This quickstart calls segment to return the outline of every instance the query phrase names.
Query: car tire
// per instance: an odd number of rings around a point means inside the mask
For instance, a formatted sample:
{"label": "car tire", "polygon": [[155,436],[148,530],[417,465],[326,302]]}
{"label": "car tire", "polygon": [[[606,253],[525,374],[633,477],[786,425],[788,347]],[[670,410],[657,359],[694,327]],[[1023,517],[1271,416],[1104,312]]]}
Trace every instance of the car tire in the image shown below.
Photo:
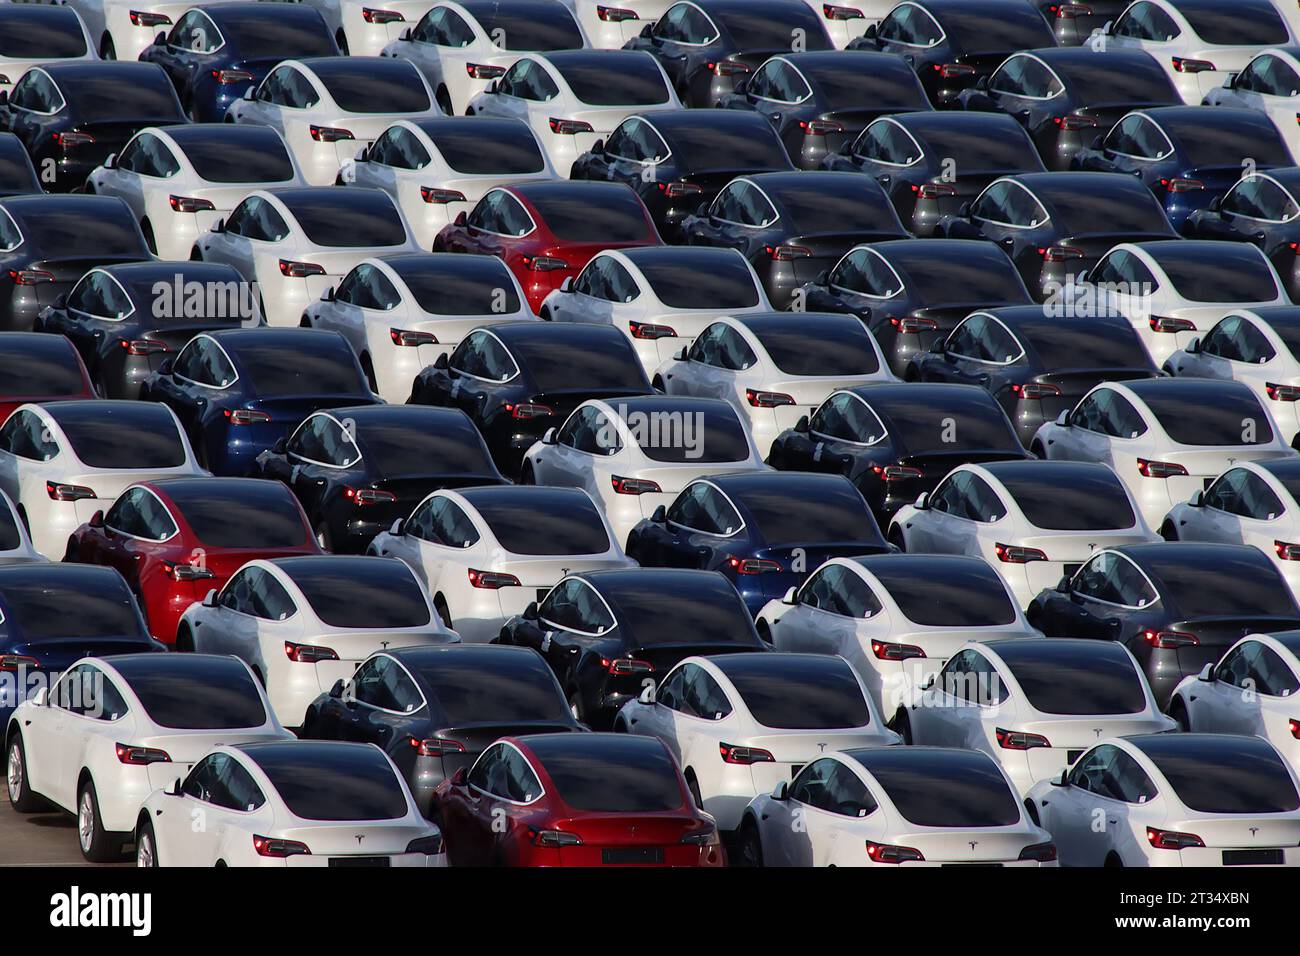
{"label": "car tire", "polygon": [[912,730],[910,724],[910,719],[905,710],[900,708],[891,722],[889,726],[902,737],[904,745],[912,745],[913,741]]}
{"label": "car tire", "polygon": [[1024,802],[1026,813],[1031,822],[1036,826],[1041,826],[1041,820],[1037,808],[1031,799],[1026,799]]}
{"label": "car tire", "polygon": [[435,610],[442,619],[444,626],[450,629],[454,629],[451,616],[445,598],[441,593],[435,596],[433,603]]}
{"label": "car tire", "polygon": [[104,60],[116,60],[116,56],[115,45],[111,36],[106,32],[101,40],[100,47],[100,58]]}
{"label": "car tire", "polygon": [[688,788],[697,809],[703,810],[703,802],[697,779],[692,771],[688,769],[685,775]]}
{"label": "car tire", "polygon": [[178,629],[174,646],[174,652],[185,653],[194,653],[195,649],[193,635],[188,625],[182,625]]}
{"label": "car tire", "polygon": [[343,32],[343,28],[339,27],[338,32],[334,34],[334,42],[339,45],[339,52],[346,56],[352,56],[348,51],[348,35]]}
{"label": "car tire", "polygon": [[907,549],[906,544],[905,537],[902,531],[896,527],[889,529],[887,541],[894,545],[902,552],[906,553]]}
{"label": "car tire", "polygon": [[143,868],[158,868],[157,845],[155,833],[148,816],[142,816],[135,835],[136,851],[136,866]]}
{"label": "car tire", "polygon": [[1176,721],[1180,732],[1186,733],[1190,731],[1190,721],[1186,706],[1181,699],[1175,697],[1169,704],[1167,712],[1170,717]]}
{"label": "car tire", "polygon": [[1175,542],[1179,540],[1177,531],[1172,522],[1166,519],[1161,526],[1159,532],[1161,537],[1166,541],[1171,542]]}
{"label": "car tire", "polygon": [[435,95],[435,100],[440,110],[447,116],[454,116],[454,108],[450,98],[449,93],[445,86],[440,86]]}
{"label": "car tire", "polygon": [[78,789],[77,812],[77,823],[79,844],[83,857],[90,862],[112,862],[121,858],[124,840],[121,836],[104,830],[93,780],[88,775]]}
{"label": "car tire", "polygon": [[746,817],[742,823],[740,829],[735,865],[739,867],[749,867],[760,868],[764,866],[761,839],[757,824],[751,817]]}
{"label": "car tire", "polygon": [[21,733],[15,732],[10,739],[6,751],[7,760],[6,771],[7,789],[10,801],[15,810],[22,813],[36,812],[44,808],[44,801],[30,789],[24,748]]}

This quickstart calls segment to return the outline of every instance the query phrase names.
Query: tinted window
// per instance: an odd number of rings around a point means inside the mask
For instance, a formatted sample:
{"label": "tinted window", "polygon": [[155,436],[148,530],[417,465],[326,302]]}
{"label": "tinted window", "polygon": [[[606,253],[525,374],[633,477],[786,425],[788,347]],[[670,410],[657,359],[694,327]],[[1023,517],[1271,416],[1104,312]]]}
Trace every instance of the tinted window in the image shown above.
{"label": "tinted window", "polygon": [[311,66],[331,97],[342,111],[357,113],[407,113],[423,111],[430,108],[429,96],[418,73],[407,61],[370,59],[359,65],[347,58],[337,58],[336,62],[316,63]]}
{"label": "tinted window", "polygon": [[98,576],[93,590],[38,582],[0,582],[0,598],[6,619],[15,625],[14,629],[27,641],[121,637],[135,638],[142,635],[142,628],[136,607],[124,584],[106,586],[103,576]]}
{"label": "tinted window", "polygon": [[1159,584],[1163,596],[1169,598],[1177,611],[1189,617],[1255,616],[1272,615],[1295,617],[1300,616],[1286,586],[1267,558],[1258,552],[1243,550],[1214,549],[1213,555],[1194,560],[1186,553],[1168,558],[1146,558],[1143,569]]}
{"label": "tinted window", "polygon": [[830,49],[824,29],[809,9],[792,5],[781,11],[782,16],[774,16],[771,7],[749,11],[733,9],[715,12],[714,17],[730,37],[736,49],[741,51],[790,50],[797,29],[805,39],[805,50],[813,51]]}
{"label": "tinted window", "polygon": [[273,15],[279,11],[221,11],[220,24],[222,31],[238,49],[242,57],[248,60],[267,59],[278,62],[288,59],[300,59],[317,56],[330,56],[338,52],[323,23],[305,23],[301,17],[285,18]]}
{"label": "tinted window", "polygon": [[1053,190],[1042,197],[1051,207],[1051,214],[1062,235],[1084,234],[1097,231],[1099,223],[1106,223],[1105,230],[1120,234],[1170,234],[1171,227],[1161,207],[1149,191],[1144,189],[1122,190],[1111,192],[1094,191],[1091,187],[1067,190]]}
{"label": "tinted window", "polygon": [[306,820],[345,821],[396,819],[409,812],[406,795],[387,758],[376,748],[365,746],[333,746],[281,744],[248,749],[250,754],[266,775],[292,814]]}
{"label": "tinted window", "polygon": [[999,473],[998,477],[1031,523],[1041,529],[1083,531],[1123,529],[1131,527],[1136,520],[1122,484],[1110,470],[1074,469],[1059,472],[1049,469],[1037,475],[1029,469],[1015,472]]}
{"label": "tinted window", "polygon": [[561,391],[580,386],[585,391],[616,390],[630,389],[648,391],[643,367],[633,350],[622,337],[580,342],[539,335],[522,337],[510,343],[511,350],[518,358],[540,392]]}
{"label": "tinted window", "polygon": [[636,263],[658,298],[669,308],[694,309],[708,308],[722,310],[749,308],[759,304],[757,287],[752,274],[743,258],[730,254],[695,257],[670,255],[638,258]]}
{"label": "tinted window", "polygon": [[403,281],[422,311],[440,315],[478,315],[515,313],[521,308],[514,284],[502,264],[496,260],[473,261],[459,255],[454,263],[434,267],[415,261],[410,263],[390,262],[391,266]]}
{"label": "tinted window", "polygon": [[1221,742],[1209,742],[1198,734],[1198,741],[1205,747],[1143,745],[1142,749],[1166,778],[1179,798],[1191,810],[1210,813],[1269,813],[1293,811],[1300,807],[1300,797],[1283,763],[1269,744],[1264,741],[1239,737],[1227,737]]}
{"label": "tinted window", "polygon": [[243,664],[232,659],[207,660],[202,667],[182,666],[167,659],[168,655],[151,655],[148,661],[122,661],[117,665],[152,721],[163,727],[180,729],[209,730],[260,727],[268,719],[254,679]]}
{"label": "tinted window", "polygon": [[538,172],[544,168],[544,159],[533,136],[520,125],[518,129],[502,130],[499,134],[485,137],[483,133],[461,125],[448,131],[435,128],[442,124],[434,123],[426,131],[451,169],[461,173],[479,175],[512,175]]}
{"label": "tinted window", "polygon": [[147,258],[147,251],[142,236],[128,209],[102,202],[91,203],[33,203],[22,211],[31,213],[21,223],[23,233],[41,253],[69,258],[79,257],[105,259],[110,257]]}
{"label": "tinted window", "polygon": [[229,490],[220,483],[212,487],[204,480],[166,488],[166,492],[203,545],[220,548],[287,548],[304,544],[308,536],[296,502],[278,482],[243,482]]}
{"label": "tinted window", "polygon": [[1177,290],[1185,298],[1198,302],[1220,302],[1231,303],[1264,302],[1276,299],[1280,293],[1277,283],[1266,259],[1251,246],[1238,250],[1217,243],[1213,246],[1188,249],[1158,262]]}
{"label": "tinted window", "polygon": [[47,342],[26,343],[11,351],[0,348],[0,395],[34,397],[72,395],[84,391],[84,381],[73,350],[62,339],[52,339]]}
{"label": "tinted window", "polygon": [[1193,166],[1229,165],[1239,168],[1241,157],[1250,156],[1260,167],[1274,165],[1286,166],[1292,164],[1292,159],[1275,128],[1262,117],[1257,118],[1248,114],[1241,116],[1226,116],[1217,113],[1215,123],[1202,122],[1198,116],[1197,122],[1180,122],[1167,129],[1168,134]]}
{"label": "tinted window", "polygon": [[845,662],[836,659],[819,660],[787,657],[776,667],[761,662],[738,664],[725,662],[719,663],[757,722],[765,727],[781,729],[834,729],[866,726],[870,719],[862,691],[852,670]]}
{"label": "tinted window", "polygon": [[778,137],[767,130],[735,130],[699,124],[684,125],[671,127],[666,133],[673,151],[687,169],[698,172],[718,169],[756,171],[788,169],[790,165],[789,158]]}
{"label": "tinted window", "polygon": [[926,110],[930,108],[924,92],[911,69],[888,70],[873,61],[855,70],[851,61],[841,66],[803,71],[805,76],[820,90],[826,109],[860,109],[864,103],[870,103],[873,109],[888,112],[898,109],[915,108]]}
{"label": "tinted window", "polygon": [[503,48],[508,50],[541,52],[576,49],[584,47],[583,37],[574,20],[565,12],[545,11],[545,16],[525,10],[502,10],[498,8],[493,13],[481,12],[476,14],[477,21],[487,35],[492,38],[499,29],[504,37]]}
{"label": "tinted window", "polygon": [[949,754],[927,767],[917,760],[873,761],[868,765],[876,779],[904,818],[915,825],[939,827],[987,827],[1012,825],[1020,821],[1020,808],[1005,779],[992,761],[982,755]]}
{"label": "tinted window", "polygon": [[656,61],[648,56],[630,56],[620,55],[611,62],[603,57],[592,57],[556,65],[559,72],[579,101],[591,105],[625,105],[630,106],[660,104],[669,101],[669,91]]}
{"label": "tinted window", "polygon": [[393,560],[344,560],[340,561],[311,559],[306,563],[288,563],[285,569],[306,597],[312,609],[323,622],[336,627],[376,629],[428,626],[431,619],[424,592],[408,568]]}
{"label": "tinted window", "polygon": [[185,463],[186,453],[177,425],[164,407],[150,403],[119,403],[111,405],[95,404],[76,406],[60,406],[53,417],[66,435],[77,457],[88,466],[99,468],[153,469],[178,467]]}
{"label": "tinted window", "polygon": [[131,119],[138,126],[154,125],[148,120],[183,119],[178,100],[171,84],[159,67],[148,69],[103,69],[95,72],[92,77],[79,75],[74,79],[66,79],[58,84],[74,115],[84,120]]}
{"label": "tinted window", "polygon": [[612,546],[599,514],[592,503],[566,494],[556,494],[552,502],[544,495],[505,496],[475,502],[477,510],[503,548],[515,554],[540,555],[574,555],[603,553]]}
{"label": "tinted window", "polygon": [[925,626],[948,627],[986,627],[1010,624],[1016,620],[1016,610],[996,572],[973,564],[945,565],[928,574],[925,568],[908,562],[894,565],[878,562],[870,566],[871,571],[886,589],[904,615],[914,623]]}
{"label": "tinted window", "polygon": [[329,189],[309,195],[298,194],[287,200],[286,204],[301,228],[311,242],[324,246],[345,247],[389,246],[405,244],[407,237],[401,215],[388,197],[367,192],[357,196],[358,191]]}
{"label": "tinted window", "polygon": [[574,190],[549,191],[529,197],[547,228],[560,240],[573,242],[610,244],[636,242],[656,243],[641,202],[631,190],[602,190],[598,191]]}
{"label": "tinted window", "polygon": [[1142,398],[1159,423],[1174,441],[1186,445],[1231,446],[1268,443],[1273,439],[1272,428],[1257,398],[1245,388],[1238,387],[1230,389],[1215,389],[1200,395],[1193,393],[1172,394],[1144,393]]}
{"label": "tinted window", "polygon": [[1149,362],[1130,326],[1093,320],[1085,322],[1066,322],[1054,320],[1042,323],[1022,324],[1016,327],[1017,337],[1038,356],[1041,367],[1046,370],[1077,368],[1131,368],[1148,367]]}
{"label": "tinted window", "polygon": [[[669,595],[660,592],[653,583],[642,579],[632,586],[619,587],[608,595],[609,603],[617,608],[620,628],[629,632],[628,641],[634,646],[680,643],[687,634],[691,642],[701,644],[726,643],[755,646],[756,640],[750,620],[732,587],[678,587]],[[719,585],[726,582],[718,576]]]}
{"label": "tinted window", "polygon": [[944,30],[950,38],[957,38],[964,51],[976,53],[1025,50],[1057,45],[1051,29],[1038,13],[1036,6],[1028,6],[1022,11],[1015,11],[1002,4],[994,10],[980,10],[977,5],[971,9],[955,5],[945,5],[942,15]]}
{"label": "tinted window", "polygon": [[1032,706],[1043,713],[1065,715],[1098,715],[1138,713],[1146,708],[1146,698],[1141,681],[1131,661],[1121,648],[1102,645],[1095,651],[1073,654],[1032,641],[1004,653],[1004,660]]}
{"label": "tinted window", "polygon": [[286,355],[284,340],[278,339],[262,345],[241,344],[236,353],[243,374],[252,380],[254,392],[264,397],[315,395],[357,395],[366,391],[356,359],[349,346],[340,339],[333,348],[322,349],[318,346],[311,352],[301,350]]}
{"label": "tinted window", "polygon": [[[655,461],[667,463],[710,463],[744,461],[750,456],[750,449],[746,431],[731,407],[695,406],[673,415],[671,411],[659,412],[649,410],[637,419],[647,426],[633,429],[633,435],[645,455]],[[621,406],[616,405],[615,410],[620,412]]]}
{"label": "tinted window", "polygon": [[1180,101],[1167,76],[1152,58],[1140,65],[1132,61],[1126,62],[1123,68],[1117,68],[1106,60],[1080,61],[1067,65],[1061,64],[1056,68],[1066,79],[1072,93],[1088,104],[1141,104],[1176,103]]}
{"label": "tinted window", "polygon": [[1288,43],[1289,35],[1281,17],[1273,8],[1260,5],[1254,6],[1243,4],[1234,5],[1231,9],[1217,9],[1209,5],[1179,5],[1179,10],[1202,40],[1212,44],[1269,46]]}
{"label": "tinted window", "polygon": [[437,706],[452,725],[483,722],[508,723],[527,721],[568,721],[568,709],[552,674],[541,660],[521,662],[515,654],[503,654],[499,665],[494,655],[448,653],[436,654],[427,664],[408,664],[429,687]]}
{"label": "tinted window", "polygon": [[272,130],[255,127],[242,127],[239,136],[226,135],[218,131],[195,127],[177,138],[181,149],[200,177],[210,182],[225,183],[267,183],[287,181],[293,179],[293,166],[283,142]]}
{"label": "tinted window", "polygon": [[421,418],[418,422],[365,422],[360,425],[358,435],[365,457],[375,472],[387,477],[414,475],[464,473],[476,475],[494,475],[495,470],[478,433],[469,427],[458,427],[444,431],[431,430],[430,419]]}
{"label": "tinted window", "polygon": [[866,186],[855,188],[840,182],[833,188],[815,185],[784,186],[772,196],[788,217],[787,228],[793,232],[884,232],[890,234],[902,234],[884,194],[877,188]]}
{"label": "tinted window", "polygon": [[769,545],[854,541],[859,542],[878,542],[882,536],[858,491],[845,482],[815,480],[801,491],[784,483],[775,483],[767,489],[746,488],[737,498]]}
{"label": "tinted window", "polygon": [[676,767],[665,749],[656,741],[628,738],[597,747],[549,744],[545,747],[537,746],[542,765],[551,778],[560,798],[574,809],[605,813],[657,812],[678,809],[683,803]]}
{"label": "tinted window", "polygon": [[[992,400],[945,404],[939,407],[917,400],[910,402],[892,402],[887,408],[877,407],[878,411],[887,418],[887,425],[896,440],[911,454],[949,453],[966,449],[1020,450],[1019,442],[1006,417]],[[948,436],[957,438],[955,442],[945,442],[943,433],[946,427]]]}
{"label": "tinted window", "polygon": [[[27,12],[20,7],[8,7],[0,21],[0,57],[37,62],[51,59],[79,57],[86,53],[86,45],[79,19],[69,11],[48,12],[43,8]],[[10,76],[17,79],[17,73]]]}
{"label": "tinted window", "polygon": [[857,322],[822,322],[796,321],[787,326],[755,322],[750,328],[780,372],[792,375],[821,376],[864,375],[879,371],[879,361],[868,332]]}

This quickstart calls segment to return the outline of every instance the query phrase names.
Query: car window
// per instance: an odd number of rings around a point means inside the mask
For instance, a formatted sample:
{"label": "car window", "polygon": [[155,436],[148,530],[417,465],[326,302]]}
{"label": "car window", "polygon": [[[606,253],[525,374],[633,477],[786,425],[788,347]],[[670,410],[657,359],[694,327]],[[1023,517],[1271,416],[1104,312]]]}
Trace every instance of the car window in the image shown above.
{"label": "car window", "polygon": [[874,444],[885,438],[885,428],[873,411],[858,397],[849,393],[837,393],[820,406],[810,419],[809,426],[810,432],[820,436],[847,441],[857,444]]}
{"label": "car window", "polygon": [[367,661],[359,668],[352,681],[352,694],[358,702],[380,709],[402,713],[411,713],[423,705],[423,699],[417,687],[404,668],[391,658],[384,656],[376,656]]}

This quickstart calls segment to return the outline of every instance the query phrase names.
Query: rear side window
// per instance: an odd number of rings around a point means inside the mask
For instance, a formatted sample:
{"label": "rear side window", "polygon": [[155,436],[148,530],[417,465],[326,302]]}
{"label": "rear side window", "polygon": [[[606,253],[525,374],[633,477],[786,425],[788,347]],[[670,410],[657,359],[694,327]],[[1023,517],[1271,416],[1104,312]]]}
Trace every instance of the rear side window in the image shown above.
{"label": "rear side window", "polygon": [[374,629],[418,627],[428,625],[431,619],[424,592],[412,574],[405,566],[393,561],[314,562],[311,568],[295,567],[290,573],[296,585],[301,589],[315,613],[328,625],[347,628]]}

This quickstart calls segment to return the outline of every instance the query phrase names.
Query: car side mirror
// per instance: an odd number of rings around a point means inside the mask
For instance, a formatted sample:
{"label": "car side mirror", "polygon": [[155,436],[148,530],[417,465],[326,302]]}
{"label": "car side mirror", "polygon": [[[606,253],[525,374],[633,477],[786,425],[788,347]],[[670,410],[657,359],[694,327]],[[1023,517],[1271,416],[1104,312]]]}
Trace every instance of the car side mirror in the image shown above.
{"label": "car side mirror", "polygon": [[748,84],[748,77],[743,75],[734,82],[733,87],[733,92],[742,94],[746,91]]}
{"label": "car side mirror", "polygon": [[791,585],[782,597],[782,603],[789,606],[795,606],[797,603],[797,587]]}
{"label": "car side mirror", "polygon": [[538,617],[538,603],[534,600],[526,607],[522,613],[522,617],[527,620],[536,620]]}
{"label": "car side mirror", "polygon": [[1067,594],[1071,591],[1069,575],[1063,575],[1058,582],[1055,589],[1058,593]]}
{"label": "car side mirror", "polygon": [[245,91],[242,98],[247,101],[252,101],[256,99],[256,90],[255,86],[249,86]]}
{"label": "car side mirror", "polygon": [[830,274],[829,270],[824,270],[819,273],[814,282],[815,285],[822,286],[828,286]]}
{"label": "car side mirror", "polygon": [[447,370],[449,367],[449,353],[443,352],[436,358],[433,364],[433,368],[440,370]]}
{"label": "car side mirror", "polygon": [[957,216],[960,218],[965,218],[969,217],[971,210],[971,202],[965,201],[958,206]]}
{"label": "car side mirror", "polygon": [[1050,780],[1051,785],[1057,787],[1064,787],[1068,786],[1068,770],[1062,770],[1059,776]]}
{"label": "car side mirror", "polygon": [[153,41],[153,45],[166,45],[167,39],[167,35],[166,31],[159,31],[156,35]]}
{"label": "car side mirror", "polygon": [[178,797],[182,795],[182,791],[183,781],[178,776],[164,791],[164,795],[171,797]]}
{"label": "car side mirror", "polygon": [[788,781],[783,780],[777,784],[771,793],[771,798],[776,801],[781,802],[785,802],[788,798],[788,792],[789,786]]}
{"label": "car side mirror", "polygon": [[404,42],[412,42],[412,37],[410,28],[406,28],[399,34],[399,41]]}
{"label": "car side mirror", "polygon": [[1055,424],[1061,427],[1070,427],[1070,415],[1069,410],[1062,410],[1058,415],[1055,421]]}
{"label": "car side mirror", "polygon": [[639,694],[638,701],[644,705],[653,705],[656,703],[655,696],[655,687],[652,685],[646,685]]}
{"label": "car side mirror", "polygon": [[498,85],[496,79],[490,82],[485,91],[487,94],[492,95],[496,94]]}
{"label": "car side mirror", "polygon": [[1221,203],[1222,197],[1216,195],[1210,202],[1207,207],[1208,210],[1212,212],[1219,212],[1221,208]]}
{"label": "car side mirror", "polygon": [[467,216],[466,212],[462,211],[456,215],[456,217],[452,224],[459,227],[465,227],[467,223]]}
{"label": "car side mirror", "polygon": [[206,608],[215,608],[217,605],[217,599],[218,593],[217,589],[213,588],[208,591],[202,602],[202,606]]}
{"label": "car side mirror", "polygon": [[1194,338],[1185,346],[1185,351],[1189,354],[1199,354],[1201,351],[1201,341],[1199,336]]}
{"label": "car side mirror", "polygon": [[682,346],[673,356],[675,361],[688,361],[688,349],[686,346]]}
{"label": "car side mirror", "polygon": [[0,106],[4,106],[8,104],[9,96],[8,91],[0,90]]}
{"label": "car side mirror", "polygon": [[102,528],[104,525],[104,512],[101,510],[97,510],[91,517],[88,523],[91,528]]}
{"label": "car side mirror", "polygon": [[863,35],[865,39],[872,40],[876,39],[878,34],[878,24],[873,23],[868,26]]}
{"label": "car side mirror", "polygon": [[42,685],[35,693],[31,699],[34,706],[39,707],[43,707],[48,705],[49,701],[48,687]]}
{"label": "car side mirror", "polygon": [[666,522],[666,510],[664,505],[657,506],[650,519],[653,523],[662,524]]}
{"label": "car side mirror", "polygon": [[103,161],[103,167],[106,169],[115,169],[117,164],[117,153],[112,153]]}
{"label": "car side mirror", "polygon": [[1188,501],[1189,506],[1195,508],[1200,508],[1204,506],[1204,490],[1196,490]]}
{"label": "car side mirror", "polygon": [[918,495],[913,505],[915,509],[923,511],[929,509],[929,493],[925,492]]}
{"label": "car side mirror", "polygon": [[550,427],[543,435],[541,440],[543,445],[552,445],[556,444],[556,428]]}
{"label": "car side mirror", "polygon": [[218,218],[212,225],[210,229],[211,233],[223,234],[226,230],[226,224],[224,218]]}
{"label": "car side mirror", "polygon": [[405,529],[406,519],[400,518],[395,520],[390,528],[390,534],[394,536],[400,537],[405,535]]}
{"label": "car side mirror", "polygon": [[653,34],[653,29],[654,23],[651,22],[644,25],[640,32],[639,36],[643,38],[650,38]]}
{"label": "car side mirror", "polygon": [[798,420],[794,426],[794,431],[800,433],[807,433],[809,430],[809,420],[807,415],[804,415]]}
{"label": "car side mirror", "polygon": [[603,138],[602,138],[595,141],[590,150],[592,154],[600,155],[604,153],[605,142]]}
{"label": "car side mirror", "polygon": [[454,773],[450,779],[450,784],[455,787],[465,787],[467,784],[468,771],[466,767],[461,767]]}
{"label": "car side mirror", "polygon": [[329,691],[329,697],[332,699],[341,699],[345,685],[343,679],[339,678],[332,686]]}
{"label": "car side mirror", "polygon": [[1103,147],[1103,143],[1104,139],[1102,135],[1098,135],[1092,140],[1091,149],[1096,150],[1101,150]]}
{"label": "car side mirror", "polygon": [[573,277],[567,277],[561,282],[560,291],[567,293],[572,292],[573,286]]}
{"label": "car side mirror", "polygon": [[1214,676],[1214,663],[1206,663],[1197,675],[1197,680],[1204,682],[1213,682]]}
{"label": "car side mirror", "polygon": [[988,89],[988,76],[980,75],[975,82],[975,89],[983,91]]}
{"label": "car side mirror", "polygon": [[161,375],[167,375],[171,373],[174,365],[174,357],[168,356],[159,364],[158,373]]}
{"label": "car side mirror", "polygon": [[326,302],[334,302],[336,297],[335,294],[335,287],[331,286],[325,289],[320,298],[321,301]]}
{"label": "car side mirror", "polygon": [[275,442],[272,447],[273,454],[282,455],[287,453],[287,443],[288,439],[284,436],[280,436]]}

